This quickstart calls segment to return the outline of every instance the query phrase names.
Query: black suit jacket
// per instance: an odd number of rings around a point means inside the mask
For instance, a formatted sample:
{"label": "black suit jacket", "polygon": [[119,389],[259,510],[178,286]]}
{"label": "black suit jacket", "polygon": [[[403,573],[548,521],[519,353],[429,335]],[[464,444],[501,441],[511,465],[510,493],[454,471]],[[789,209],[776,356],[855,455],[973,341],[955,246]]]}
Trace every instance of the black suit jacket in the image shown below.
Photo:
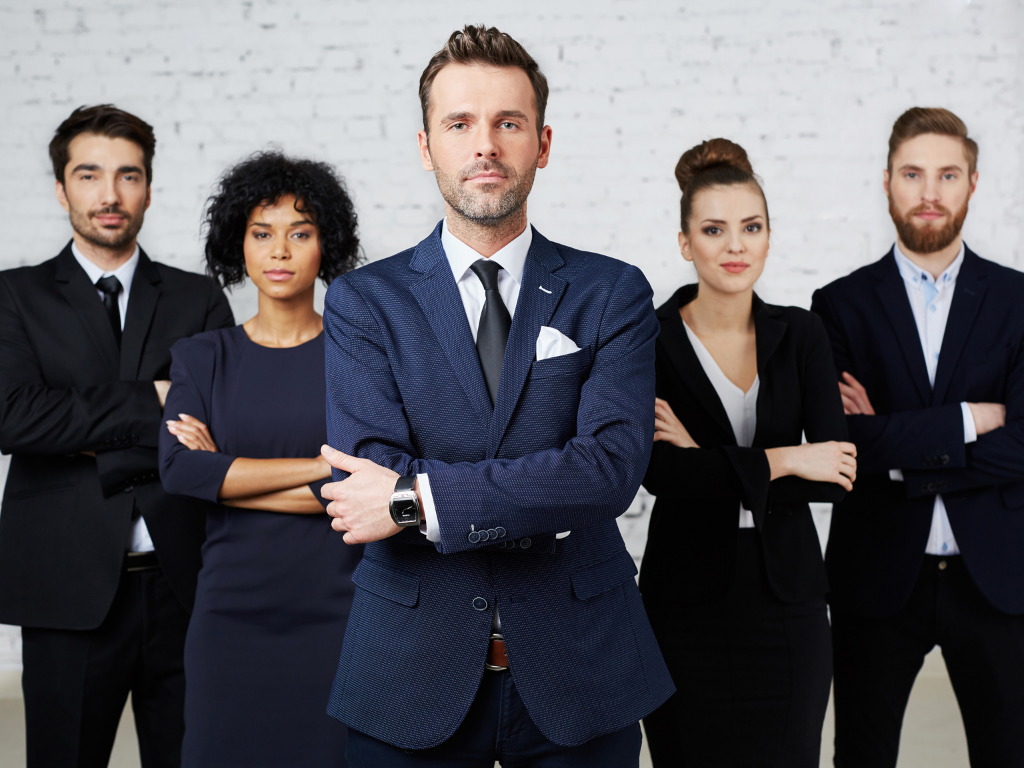
{"label": "black suit jacket", "polygon": [[[834,511],[827,556],[833,602],[866,616],[889,616],[904,606],[918,577],[930,529],[935,495],[941,493],[965,565],[979,589],[995,607],[1009,614],[1024,614],[1024,308],[1024,274],[982,259],[967,248],[957,280],[939,358],[934,388],[929,383],[924,355],[904,283],[892,253],[814,293],[812,310],[819,314],[828,330],[838,370],[851,372],[865,387],[877,416],[847,416],[851,436],[859,451],[859,475],[854,491]],[[1006,404],[1006,425],[965,446],[960,402],[1000,402]],[[902,469],[906,483],[890,481],[889,469]]]}
{"label": "black suit jacket", "polygon": [[759,530],[770,583],[777,597],[786,602],[800,602],[824,595],[828,588],[820,545],[807,502],[838,502],[845,493],[840,485],[786,477],[771,481],[765,448],[799,445],[803,431],[811,442],[848,439],[828,340],[819,320],[804,309],[768,305],[753,297],[759,388],[756,407],[757,422],[752,448],[738,447],[724,407],[692,348],[678,310],[696,296],[697,285],[684,286],[656,312],[662,326],[656,345],[656,394],[667,401],[700,448],[685,449],[660,441],[655,443],[643,487],[656,496],[639,583],[649,611],[678,603],[711,601],[727,593],[733,582],[740,501],[752,512]]}
{"label": "black suit jacket", "polygon": [[204,502],[166,496],[158,479],[157,443],[162,414],[152,381],[169,379],[170,346],[181,337],[234,324],[224,292],[208,278],[155,263],[142,252],[131,286],[120,353],[97,291],[73,256],[70,244],[55,258],[38,265],[0,272],[0,450],[12,455],[0,515],[0,623],[64,629],[96,628],[107,614],[118,584],[135,504],[143,514],[164,572],[183,606],[192,608],[205,524]]}

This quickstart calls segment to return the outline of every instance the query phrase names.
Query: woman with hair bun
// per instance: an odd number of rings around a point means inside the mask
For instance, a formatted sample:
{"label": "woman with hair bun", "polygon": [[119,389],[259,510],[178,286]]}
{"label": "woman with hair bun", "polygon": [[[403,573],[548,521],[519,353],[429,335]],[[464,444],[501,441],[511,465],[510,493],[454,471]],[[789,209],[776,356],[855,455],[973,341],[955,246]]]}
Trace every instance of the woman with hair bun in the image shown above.
{"label": "woman with hair bun", "polygon": [[228,171],[207,204],[206,270],[226,287],[241,283],[247,275],[258,290],[258,313],[244,324],[178,341],[172,348],[171,385],[164,410],[169,419],[160,439],[161,478],[166,491],[211,501],[196,598],[185,648],[186,702],[182,765],[186,768],[211,767],[345,766],[346,727],[325,712],[354,589],[351,577],[363,547],[349,546],[332,530],[319,490],[332,471],[319,452],[327,440],[324,326],[313,305],[316,279],[326,284],[358,263],[356,213],[341,181],[329,165],[268,152],[256,154]]}
{"label": "woman with hair bun", "polygon": [[831,640],[824,596],[828,588],[820,547],[808,502],[838,502],[856,477],[856,447],[849,442],[828,339],[819,319],[803,309],[767,305],[753,291],[769,254],[769,221],[766,200],[743,148],[727,139],[712,139],[684,152],[675,170],[682,193],[679,251],[696,268],[698,283],[681,287],[657,312],[662,327],[656,345],[655,443],[643,486],[656,497],[639,581],[646,608],[678,691],[644,722],[655,766],[817,766],[831,679]]}

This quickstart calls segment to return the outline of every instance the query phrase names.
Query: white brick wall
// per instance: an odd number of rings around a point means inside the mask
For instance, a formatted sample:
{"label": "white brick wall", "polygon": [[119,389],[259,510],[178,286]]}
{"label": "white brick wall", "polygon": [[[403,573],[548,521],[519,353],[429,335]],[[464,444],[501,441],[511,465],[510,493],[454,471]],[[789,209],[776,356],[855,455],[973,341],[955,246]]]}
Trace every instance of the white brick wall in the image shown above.
{"label": "white brick wall", "polygon": [[[424,64],[455,26],[483,20],[511,33],[537,57],[552,86],[547,119],[554,129],[553,161],[538,177],[530,218],[549,238],[630,260],[643,268],[660,301],[692,275],[675,252],[678,193],[672,173],[678,154],[701,139],[723,135],[743,143],[764,180],[774,227],[772,257],[759,290],[770,301],[808,306],[812,289],[880,257],[893,239],[880,184],[888,133],[894,119],[909,105],[946,105],[965,119],[981,146],[979,188],[965,229],[968,242],[984,256],[1024,269],[1024,4],[1022,0],[881,2],[787,0],[686,3],[663,0],[522,0],[516,3],[395,0],[202,0],[7,1],[0,7],[3,180],[0,205],[9,223],[0,252],[0,269],[42,261],[57,253],[70,235],[65,215],[53,199],[46,147],[55,126],[77,105],[111,101],[144,117],[157,131],[153,205],[140,240],[152,256],[185,269],[200,269],[200,209],[217,174],[240,157],[271,144],[336,163],[347,179],[359,212],[366,255],[373,260],[417,243],[443,213],[433,178],[419,167],[414,135],[420,120],[415,86]],[[252,314],[256,302],[250,287],[231,297],[239,320]],[[632,524],[631,551],[642,549],[643,530]]]}

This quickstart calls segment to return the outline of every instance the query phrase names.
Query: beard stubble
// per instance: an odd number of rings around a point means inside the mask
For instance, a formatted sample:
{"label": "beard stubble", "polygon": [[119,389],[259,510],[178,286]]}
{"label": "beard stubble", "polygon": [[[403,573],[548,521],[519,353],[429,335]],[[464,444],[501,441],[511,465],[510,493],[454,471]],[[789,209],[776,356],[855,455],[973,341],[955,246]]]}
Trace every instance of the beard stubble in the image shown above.
{"label": "beard stubble", "polygon": [[[922,204],[908,211],[906,215],[901,215],[890,194],[889,199],[889,212],[898,233],[901,242],[914,253],[929,254],[941,251],[952,243],[960,233],[968,211],[969,196],[954,216],[948,209],[940,205],[930,206]],[[916,214],[926,210],[936,210],[945,214],[945,224],[939,227],[929,225],[919,226],[914,223],[913,218]]]}
{"label": "beard stubble", "polygon": [[[527,199],[534,181],[537,165],[536,160],[522,177],[511,167],[497,160],[484,160],[476,163],[454,174],[449,174],[435,165],[435,176],[443,198],[450,207],[464,218],[482,226],[499,227],[521,210]],[[484,185],[476,195],[466,188],[464,180],[482,172],[491,170],[501,173],[511,183],[498,199],[491,199],[486,194],[490,185]]]}
{"label": "beard stubble", "polygon": [[[114,206],[109,206],[88,213],[72,207],[69,214],[70,222],[74,231],[91,244],[101,248],[116,249],[124,248],[136,238],[143,224],[145,211],[141,211],[136,218],[120,207]],[[126,218],[127,224],[123,229],[111,230],[95,224],[92,218],[105,214],[118,214]]]}

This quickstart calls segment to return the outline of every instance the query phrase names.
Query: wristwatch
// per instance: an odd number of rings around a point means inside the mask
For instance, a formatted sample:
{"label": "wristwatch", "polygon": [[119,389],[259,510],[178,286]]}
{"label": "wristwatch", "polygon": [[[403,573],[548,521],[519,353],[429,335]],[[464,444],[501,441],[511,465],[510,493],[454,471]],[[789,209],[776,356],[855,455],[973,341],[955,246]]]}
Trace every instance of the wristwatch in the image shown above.
{"label": "wristwatch", "polygon": [[395,489],[391,497],[389,506],[392,519],[397,526],[404,527],[419,525],[421,518],[420,504],[415,491],[416,475],[398,478]]}

